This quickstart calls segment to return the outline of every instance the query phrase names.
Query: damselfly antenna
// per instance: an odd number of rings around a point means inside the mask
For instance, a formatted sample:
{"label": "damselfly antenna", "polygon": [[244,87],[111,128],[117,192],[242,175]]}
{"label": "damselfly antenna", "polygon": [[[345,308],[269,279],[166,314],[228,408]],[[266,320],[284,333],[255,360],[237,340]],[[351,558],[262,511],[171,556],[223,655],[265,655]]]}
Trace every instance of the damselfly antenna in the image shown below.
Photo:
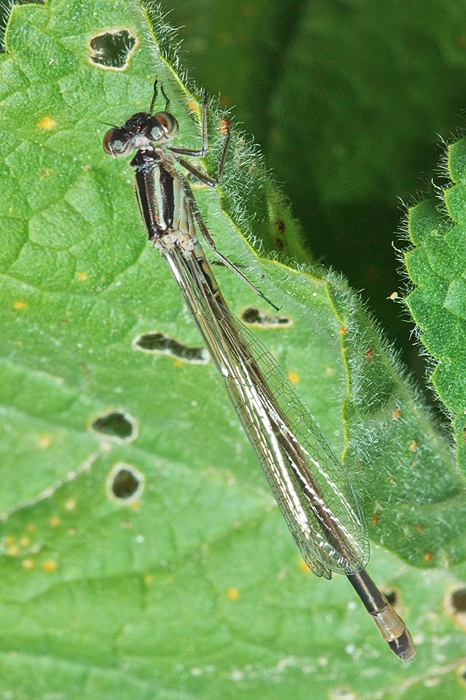
{"label": "damselfly antenna", "polygon": [[[155,103],[157,99],[158,95],[158,79],[156,78],[154,82],[153,90],[153,94],[149,110],[149,114],[153,114]],[[160,90],[165,100],[165,112],[170,112],[170,101],[165,92],[162,83],[160,83]]]}

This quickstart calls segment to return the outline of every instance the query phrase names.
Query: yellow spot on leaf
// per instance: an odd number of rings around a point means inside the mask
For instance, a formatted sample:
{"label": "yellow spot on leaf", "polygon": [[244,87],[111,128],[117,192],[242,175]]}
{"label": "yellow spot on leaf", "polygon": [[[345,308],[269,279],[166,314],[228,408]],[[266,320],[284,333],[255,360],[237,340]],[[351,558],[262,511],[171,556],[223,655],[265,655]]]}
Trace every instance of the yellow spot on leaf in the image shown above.
{"label": "yellow spot on leaf", "polygon": [[38,123],[38,128],[45,130],[50,130],[54,129],[56,125],[56,121],[53,118],[49,117],[43,117]]}
{"label": "yellow spot on leaf", "polygon": [[21,547],[25,547],[29,546],[30,542],[30,538],[26,536],[23,536],[20,541],[20,545]]}
{"label": "yellow spot on leaf", "polygon": [[70,528],[68,529],[68,533],[71,537],[72,536],[76,534],[76,528]]}
{"label": "yellow spot on leaf", "polygon": [[6,546],[8,546],[12,545],[15,541],[15,536],[10,535],[5,538],[5,542]]}
{"label": "yellow spot on leaf", "polygon": [[238,589],[236,588],[231,588],[227,590],[226,596],[228,600],[233,602],[237,600],[238,599],[240,594]]}
{"label": "yellow spot on leaf", "polygon": [[44,435],[39,438],[38,442],[38,446],[42,449],[46,449],[50,446],[51,442],[50,436]]}
{"label": "yellow spot on leaf", "polygon": [[146,574],[145,576],[144,574],[143,580],[145,585],[149,585],[152,581],[153,580],[153,576],[150,574]]}
{"label": "yellow spot on leaf", "polygon": [[64,509],[69,512],[73,511],[76,509],[76,505],[77,505],[76,499],[72,498],[71,498],[66,501],[64,505]]}
{"label": "yellow spot on leaf", "polygon": [[183,365],[183,363],[181,361],[177,360],[174,361],[174,366],[177,367],[182,367]]}
{"label": "yellow spot on leaf", "polygon": [[21,301],[15,301],[13,305],[15,309],[20,310],[24,309],[27,305],[25,302]]}
{"label": "yellow spot on leaf", "polygon": [[50,519],[49,524],[52,527],[57,527],[60,523],[60,519],[56,516],[54,516]]}
{"label": "yellow spot on leaf", "polygon": [[23,569],[30,570],[34,567],[34,561],[30,559],[24,559],[22,562]]}
{"label": "yellow spot on leaf", "polygon": [[79,282],[80,281],[84,281],[88,279],[88,275],[84,272],[78,272],[76,276]]}
{"label": "yellow spot on leaf", "polygon": [[347,331],[346,327],[342,326],[340,328],[340,334],[342,334],[342,335],[347,333]]}
{"label": "yellow spot on leaf", "polygon": [[418,449],[418,445],[416,441],[412,440],[409,446],[409,450],[412,451],[416,451]]}
{"label": "yellow spot on leaf", "polygon": [[30,533],[34,532],[36,528],[36,525],[34,524],[30,524],[26,526],[26,531]]}
{"label": "yellow spot on leaf", "polygon": [[14,557],[18,556],[19,552],[19,548],[15,545],[13,545],[7,548],[7,552],[8,556]]}
{"label": "yellow spot on leaf", "polygon": [[300,379],[300,378],[298,374],[293,372],[289,372],[288,375],[288,377],[293,384],[295,384],[299,383]]}
{"label": "yellow spot on leaf", "polygon": [[402,412],[401,413],[401,409],[397,408],[393,411],[392,416],[392,417],[394,420],[398,420],[401,416]]}
{"label": "yellow spot on leaf", "polygon": [[57,567],[57,564],[55,560],[46,560],[43,565],[43,568],[45,572],[49,573],[55,571]]}

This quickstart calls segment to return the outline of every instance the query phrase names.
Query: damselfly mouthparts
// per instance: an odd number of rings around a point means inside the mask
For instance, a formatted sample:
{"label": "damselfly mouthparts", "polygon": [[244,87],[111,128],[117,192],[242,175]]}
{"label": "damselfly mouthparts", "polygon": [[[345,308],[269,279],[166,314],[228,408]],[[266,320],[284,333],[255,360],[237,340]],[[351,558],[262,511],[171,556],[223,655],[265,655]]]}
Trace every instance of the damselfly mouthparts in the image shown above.
{"label": "damselfly mouthparts", "polygon": [[201,182],[214,188],[219,184],[224,169],[230,136],[229,124],[224,120],[222,125],[225,141],[215,179],[186,160],[186,156],[203,157],[208,150],[206,97],[202,107],[202,148],[194,149],[171,146],[179,130],[177,119],[169,112],[169,101],[162,89],[165,100],[165,111],[153,113],[157,94],[157,81],[149,112],[135,113],[123,126],[110,129],[105,135],[103,145],[106,153],[114,157],[126,156],[135,151],[131,164],[136,169],[136,187],[141,210],[150,240],[166,261],[187,306],[198,328],[265,474],[273,493],[303,558],[316,575],[328,578],[336,572],[347,576],[390,647],[402,660],[412,659],[416,651],[406,626],[364,570],[370,555],[364,519],[348,478],[317,423],[289,380],[270,353],[230,312],[196,234],[197,228],[212,253],[260,296],[265,296],[216,247],[203,219],[187,180],[176,166],[180,165]]}

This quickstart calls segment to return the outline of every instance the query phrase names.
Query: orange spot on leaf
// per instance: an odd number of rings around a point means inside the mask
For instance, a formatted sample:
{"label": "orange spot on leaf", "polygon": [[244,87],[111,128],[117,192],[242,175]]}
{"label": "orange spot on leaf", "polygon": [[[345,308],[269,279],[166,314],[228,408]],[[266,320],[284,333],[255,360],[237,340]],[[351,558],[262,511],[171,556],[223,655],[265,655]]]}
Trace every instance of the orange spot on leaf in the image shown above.
{"label": "orange spot on leaf", "polygon": [[55,128],[56,124],[56,122],[53,118],[49,117],[43,117],[38,123],[38,128],[49,131]]}

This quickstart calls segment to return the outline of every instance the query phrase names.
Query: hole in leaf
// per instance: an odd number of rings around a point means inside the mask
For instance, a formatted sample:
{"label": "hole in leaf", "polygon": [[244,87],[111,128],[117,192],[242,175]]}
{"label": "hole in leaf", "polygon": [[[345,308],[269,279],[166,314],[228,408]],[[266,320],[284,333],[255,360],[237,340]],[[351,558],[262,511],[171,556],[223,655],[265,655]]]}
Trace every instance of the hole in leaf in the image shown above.
{"label": "hole in leaf", "polygon": [[397,593],[394,589],[388,588],[386,588],[382,590],[382,591],[390,605],[394,606],[398,604],[399,599]]}
{"label": "hole in leaf", "polygon": [[89,59],[91,63],[101,68],[109,70],[122,71],[128,67],[131,56],[135,49],[138,43],[137,38],[127,29],[119,29],[105,32],[97,35],[92,38],[89,43],[90,53]]}
{"label": "hole in leaf", "polygon": [[290,317],[283,315],[271,314],[267,314],[260,310],[254,307],[247,307],[242,311],[241,318],[243,322],[249,325],[268,328],[287,327],[293,325],[293,321]]}
{"label": "hole in leaf", "polygon": [[171,356],[184,362],[196,364],[206,364],[209,360],[209,354],[205,348],[191,347],[185,345],[173,338],[157,332],[149,332],[139,335],[133,342],[133,346],[139,350],[147,353],[162,354]]}
{"label": "hole in leaf", "polygon": [[338,688],[334,688],[329,691],[329,696],[330,700],[356,700],[356,696],[354,692],[348,688],[344,687],[340,687]]}
{"label": "hole in leaf", "polygon": [[90,427],[93,431],[119,441],[127,442],[136,438],[137,434],[135,421],[128,413],[121,411],[112,411],[101,415],[93,420]]}
{"label": "hole in leaf", "polygon": [[110,498],[117,502],[128,504],[133,502],[140,497],[144,489],[145,481],[144,475],[132,465],[125,463],[118,463],[113,467],[108,476],[107,481],[107,492]]}
{"label": "hole in leaf", "polygon": [[450,601],[453,614],[466,613],[466,588],[465,587],[454,590],[451,594],[451,599]]}

